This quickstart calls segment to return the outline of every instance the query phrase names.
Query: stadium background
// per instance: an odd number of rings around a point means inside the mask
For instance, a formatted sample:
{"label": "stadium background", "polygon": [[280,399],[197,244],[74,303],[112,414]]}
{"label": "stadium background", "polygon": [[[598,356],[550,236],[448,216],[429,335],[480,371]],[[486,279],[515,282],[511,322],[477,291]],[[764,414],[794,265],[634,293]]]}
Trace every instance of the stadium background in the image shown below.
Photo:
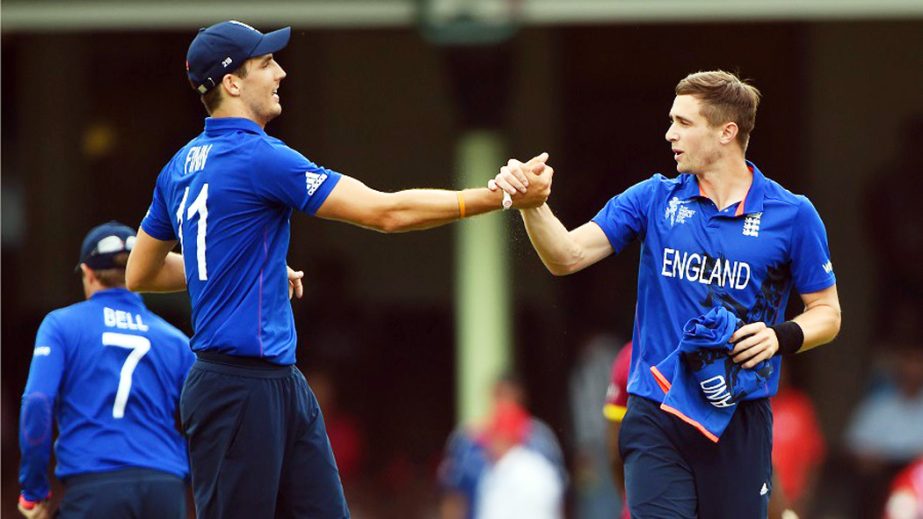
{"label": "stadium background", "polygon": [[[834,447],[868,375],[887,302],[878,280],[884,271],[917,272],[906,286],[919,288],[920,265],[885,264],[874,239],[884,225],[907,222],[876,222],[870,192],[920,188],[920,172],[900,161],[923,147],[908,142],[909,128],[923,124],[923,5],[917,2],[735,2],[575,2],[572,9],[554,9],[554,2],[522,2],[522,25],[511,40],[466,58],[428,42],[416,28],[412,2],[309,1],[234,7],[232,2],[70,2],[7,0],[2,7],[2,331],[3,516],[15,513],[18,405],[38,323],[47,311],[81,299],[79,281],[73,271],[80,239],[93,224],[114,218],[136,226],[145,212],[156,174],[174,151],[200,130],[204,113],[185,80],[182,58],[196,27],[236,17],[265,30],[293,24],[292,42],[277,58],[289,74],[280,91],[285,113],[267,129],[313,160],[385,190],[422,186],[445,187],[462,185],[454,160],[458,137],[474,128],[489,127],[500,135],[507,155],[522,158],[547,150],[557,173],[550,204],[569,227],[585,222],[612,195],[657,171],[672,172],[673,162],[663,136],[676,80],[695,70],[725,67],[753,80],[765,95],[748,157],[791,190],[809,194],[827,225],[844,313],[843,330],[835,343],[798,359],[796,370],[817,404],[824,432]],[[339,224],[295,216],[289,263],[306,271],[306,299],[295,304],[300,366],[332,373],[343,406],[356,416],[369,444],[364,465],[372,492],[399,492],[435,499],[433,472],[446,436],[456,423],[453,302],[456,226],[407,235],[385,236]],[[516,214],[506,214],[501,221],[509,242],[511,275],[504,287],[512,300],[514,364],[524,373],[535,414],[552,423],[567,448],[570,442],[567,379],[578,348],[597,330],[629,336],[634,302],[637,248],[564,280],[547,275],[531,248]],[[185,295],[145,297],[150,307],[189,332],[188,305]],[[469,102],[477,90],[490,92],[487,101]],[[922,304],[916,291],[910,306]],[[906,214],[919,224],[920,212]]]}

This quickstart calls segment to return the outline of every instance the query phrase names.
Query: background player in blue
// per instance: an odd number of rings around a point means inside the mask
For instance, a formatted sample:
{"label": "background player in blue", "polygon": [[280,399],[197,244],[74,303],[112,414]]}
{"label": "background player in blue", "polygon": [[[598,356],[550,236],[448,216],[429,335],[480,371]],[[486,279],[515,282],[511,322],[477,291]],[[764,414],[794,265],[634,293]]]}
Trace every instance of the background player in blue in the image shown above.
{"label": "background player in blue", "polygon": [[[766,397],[739,403],[731,423],[716,444],[659,406],[664,398],[649,370],[676,349],[685,323],[719,305],[727,308],[745,324],[732,335],[731,371],[770,360],[774,370],[765,392],[776,393],[780,360],[776,354],[804,351],[833,340],[840,328],[840,309],[824,226],[809,199],[793,194],[765,176],[744,158],[760,95],[754,87],[724,71],[692,73],[677,84],[666,140],[670,143],[680,175],[672,179],[658,174],[613,197],[591,221],[569,232],[546,205],[521,211],[529,237],[546,267],[555,275],[571,274],[622,250],[632,239],[642,241],[627,413],[623,422],[619,445],[625,466],[628,501],[632,517],[765,517],[771,483],[771,412]],[[495,178],[498,187],[511,193],[529,188],[531,180],[526,171],[541,172],[541,164],[524,165],[512,159]],[[783,323],[786,303],[793,285],[804,303],[804,312]]]}
{"label": "background player in blue", "polygon": [[[129,288],[146,291],[177,291],[189,288],[194,332],[191,344],[198,358],[186,383],[181,404],[182,423],[188,437],[195,506],[200,517],[345,517],[349,514],[317,401],[295,364],[296,339],[285,260],[289,244],[292,209],[385,232],[424,229],[501,208],[501,195],[486,188],[452,191],[426,189],[384,193],[369,188],[357,180],[315,164],[264,131],[265,124],[282,113],[278,89],[286,74],[272,55],[287,45],[290,27],[264,34],[245,24],[229,20],[199,31],[187,52],[187,74],[210,116],[205,122],[205,131],[177,152],[158,176],[153,198],[128,265]],[[544,203],[550,190],[550,175],[533,178],[533,191],[513,198],[517,207],[535,207]],[[178,241],[182,246],[182,256],[171,252]],[[543,163],[546,154],[533,159]]]}
{"label": "background player in blue", "polygon": [[22,490],[18,507],[26,517],[50,517],[48,467],[54,418],[59,432],[55,447],[57,477],[64,482],[66,490],[59,510],[61,518],[186,518],[185,483],[188,467],[185,443],[175,426],[181,388],[194,359],[185,335],[146,308],[141,297],[125,289],[125,265],[135,240],[135,231],[121,223],[111,222],[92,228],[83,241],[79,264],[86,301],[50,312],[38,329],[33,357],[22,402],[20,425],[21,468],[19,478]]}

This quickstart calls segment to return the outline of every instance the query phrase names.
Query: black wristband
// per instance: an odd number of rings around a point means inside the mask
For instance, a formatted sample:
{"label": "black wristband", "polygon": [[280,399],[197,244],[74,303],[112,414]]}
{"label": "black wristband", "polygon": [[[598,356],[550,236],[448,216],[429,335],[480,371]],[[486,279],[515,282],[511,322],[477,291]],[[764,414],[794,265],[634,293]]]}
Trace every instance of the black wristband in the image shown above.
{"label": "black wristband", "polygon": [[786,321],[769,327],[775,331],[778,341],[779,347],[778,354],[788,355],[793,354],[800,350],[804,341],[804,336],[802,328],[795,321]]}

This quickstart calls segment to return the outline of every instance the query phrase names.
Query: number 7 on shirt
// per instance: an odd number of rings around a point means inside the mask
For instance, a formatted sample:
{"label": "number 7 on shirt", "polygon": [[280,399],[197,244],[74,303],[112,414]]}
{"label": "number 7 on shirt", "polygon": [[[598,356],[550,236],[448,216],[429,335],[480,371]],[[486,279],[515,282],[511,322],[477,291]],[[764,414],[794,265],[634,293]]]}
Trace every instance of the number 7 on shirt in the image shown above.
{"label": "number 7 on shirt", "polygon": [[132,350],[127,357],[121,369],[119,383],[112,411],[113,418],[118,419],[123,418],[132,384],[132,375],[139,362],[151,348],[151,342],[147,337],[113,332],[103,332],[102,337],[102,345],[107,346],[113,346]]}

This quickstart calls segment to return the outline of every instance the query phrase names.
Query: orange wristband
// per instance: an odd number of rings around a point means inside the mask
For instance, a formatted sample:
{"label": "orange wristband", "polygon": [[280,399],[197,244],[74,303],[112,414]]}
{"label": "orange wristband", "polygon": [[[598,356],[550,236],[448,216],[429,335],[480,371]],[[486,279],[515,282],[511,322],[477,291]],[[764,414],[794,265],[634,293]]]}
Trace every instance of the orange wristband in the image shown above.
{"label": "orange wristband", "polygon": [[462,191],[456,191],[457,197],[459,215],[459,219],[465,218],[466,214],[465,202],[463,196]]}

